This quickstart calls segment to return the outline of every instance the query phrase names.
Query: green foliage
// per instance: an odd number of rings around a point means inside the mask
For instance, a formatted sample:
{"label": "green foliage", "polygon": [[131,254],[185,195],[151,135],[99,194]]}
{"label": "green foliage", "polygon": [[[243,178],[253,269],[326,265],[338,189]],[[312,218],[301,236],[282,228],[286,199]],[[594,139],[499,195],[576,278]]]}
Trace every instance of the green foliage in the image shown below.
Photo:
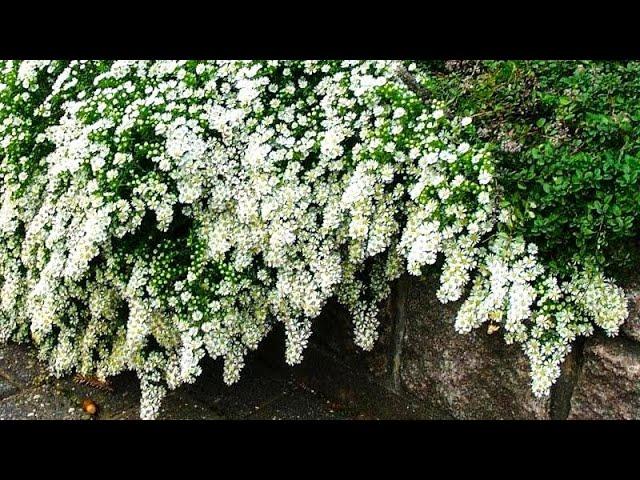
{"label": "green foliage", "polygon": [[422,83],[434,97],[446,100],[449,108],[458,115],[473,115],[476,136],[483,142],[489,142],[496,161],[503,192],[503,202],[512,208],[516,217],[512,222],[513,231],[535,242],[556,271],[565,272],[572,262],[593,263],[605,267],[625,266],[631,264],[630,239],[638,237],[638,223],[640,210],[640,62],[560,61],[466,61],[462,62],[423,62],[417,66]]}

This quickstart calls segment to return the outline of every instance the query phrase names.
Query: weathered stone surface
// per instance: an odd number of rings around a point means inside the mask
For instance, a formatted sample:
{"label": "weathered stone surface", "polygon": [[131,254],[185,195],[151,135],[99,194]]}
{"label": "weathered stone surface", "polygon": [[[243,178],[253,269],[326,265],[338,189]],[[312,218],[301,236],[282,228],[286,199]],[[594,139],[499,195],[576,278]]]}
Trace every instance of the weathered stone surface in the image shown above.
{"label": "weathered stone surface", "polygon": [[338,361],[330,354],[313,345],[307,349],[303,362],[292,369],[296,385],[313,393],[318,392],[330,401],[330,405],[333,410],[351,418],[360,419],[400,419],[404,420],[419,419],[445,419],[450,417],[445,411],[426,408],[423,402],[417,401],[413,398],[403,398],[364,375],[359,371],[352,369]]}
{"label": "weathered stone surface", "polygon": [[[287,392],[290,387],[288,377],[284,370],[278,371],[256,360],[253,356],[249,356],[238,383],[229,386],[223,383],[221,369],[215,368],[206,368],[194,384],[183,387],[190,397],[199,403],[211,408],[228,419],[242,419],[254,413],[261,407]],[[290,366],[286,370],[290,373]]]}
{"label": "weathered stone surface", "polygon": [[252,415],[246,418],[250,420],[328,420],[349,419],[343,412],[335,409],[330,401],[326,400],[319,396],[314,392],[298,388],[286,393],[260,408]]}
{"label": "weathered stone surface", "polygon": [[629,311],[629,315],[622,327],[621,331],[628,337],[640,343],[640,286],[636,285],[628,288],[626,291],[626,296],[628,301]]}
{"label": "weathered stone surface", "polygon": [[91,399],[98,406],[97,419],[106,419],[125,414],[130,410],[138,408],[140,397],[139,383],[134,373],[128,372],[108,380],[113,390],[107,391],[86,385],[79,384],[69,377],[55,381],[56,389],[61,392],[74,401],[77,406],[81,407],[83,399]]}
{"label": "weathered stone surface", "polygon": [[583,353],[583,365],[578,377],[571,402],[569,419],[640,419],[640,345],[623,338],[611,338],[595,337],[587,340]]}
{"label": "weathered stone surface", "polygon": [[[219,420],[223,419],[216,411],[196,401],[187,394],[183,388],[180,388],[174,392],[171,392],[163,401],[157,419],[160,420]],[[112,417],[113,420],[140,420],[139,413],[139,407],[134,407],[123,413]]]}
{"label": "weathered stone surface", "polygon": [[13,394],[17,391],[17,389],[7,381],[1,377],[0,378],[0,400],[5,398]]}
{"label": "weathered stone surface", "polygon": [[314,323],[314,332],[312,338],[315,343],[322,346],[341,358],[344,362],[364,372],[371,378],[385,384],[390,384],[392,341],[393,343],[392,298],[384,304],[379,316],[380,325],[378,329],[379,337],[371,351],[364,351],[354,343],[353,323],[347,310],[336,302],[332,301],[326,306],[321,315]]}
{"label": "weathered stone surface", "polygon": [[[250,415],[267,403],[282,395],[286,390],[286,386],[269,378],[248,376],[240,379],[238,383],[230,386],[224,386],[228,390],[212,405],[227,418],[232,419],[243,419]],[[200,401],[204,402],[203,398],[199,398]]]}
{"label": "weathered stone surface", "polygon": [[70,398],[62,392],[58,391],[54,385],[42,385],[37,388],[18,393],[0,401],[0,420],[21,420],[38,419],[55,420],[78,419],[86,419],[90,417],[83,412],[81,407],[75,399]]}
{"label": "weathered stone surface", "polygon": [[5,376],[21,386],[40,384],[48,380],[49,376],[44,364],[37,360],[33,349],[21,345],[11,344],[2,344],[0,347],[0,371]]}
{"label": "weathered stone surface", "polygon": [[455,332],[453,324],[460,303],[441,305],[436,296],[437,280],[423,282],[417,279],[408,282],[405,327],[401,356],[401,377],[403,388],[426,402],[445,409],[458,419],[546,419],[550,417],[549,399],[536,399],[531,392],[527,359],[517,346],[506,346],[501,334],[488,335],[484,329],[464,335]]}
{"label": "weathered stone surface", "polygon": [[215,410],[195,401],[189,396],[177,391],[176,393],[169,396],[163,401],[158,417],[159,420],[219,420],[223,418]]}
{"label": "weathered stone surface", "polygon": [[310,346],[305,351],[302,363],[293,367],[284,363],[284,332],[274,331],[266,341],[261,360],[271,366],[276,375],[286,379],[295,386],[314,392],[318,392],[329,401],[332,409],[350,418],[361,419],[439,419],[450,418],[449,414],[441,409],[435,409],[412,397],[401,396],[390,390],[390,381],[394,326],[391,317],[394,297],[381,311],[380,337],[372,352],[365,352],[354,344],[352,326],[347,312],[334,302],[330,303],[315,324]]}
{"label": "weathered stone surface", "polygon": [[579,338],[573,346],[572,351],[569,353],[561,366],[561,374],[551,389],[550,408],[551,418],[555,420],[565,420],[568,416],[570,409],[570,404],[577,378],[581,368],[582,351],[584,342],[584,338]]}

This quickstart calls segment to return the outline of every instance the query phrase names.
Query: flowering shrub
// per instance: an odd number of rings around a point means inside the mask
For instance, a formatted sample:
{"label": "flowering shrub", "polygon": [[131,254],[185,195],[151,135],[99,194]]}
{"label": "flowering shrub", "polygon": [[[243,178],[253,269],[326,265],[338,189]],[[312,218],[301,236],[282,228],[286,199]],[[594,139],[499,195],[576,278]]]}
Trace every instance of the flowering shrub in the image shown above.
{"label": "flowering shrub", "polygon": [[628,247],[640,232],[640,104],[636,98],[640,83],[640,61],[451,61],[421,63],[416,76],[433,97],[446,99],[450,110],[461,115],[473,115],[476,141],[489,145],[496,163],[504,201],[510,204],[514,217],[513,228],[537,244],[547,263],[557,271],[570,272],[572,262],[588,260],[610,270],[637,264],[639,256]]}
{"label": "flowering shrub", "polygon": [[299,363],[309,337],[311,324],[329,298],[336,297],[352,314],[355,343],[369,350],[377,338],[378,305],[389,293],[390,283],[405,271],[417,276],[441,264],[439,299],[444,303],[462,298],[471,285],[455,324],[461,333],[485,323],[503,327],[506,341],[521,343],[532,364],[533,391],[546,395],[573,340],[598,326],[613,335],[627,314],[622,292],[596,268],[576,264],[568,277],[558,277],[537,256],[537,249],[513,226],[518,217],[504,201],[493,155],[475,137],[471,118],[448,114],[442,101],[426,102],[397,75],[398,63],[385,61],[0,61],[0,340],[32,340],[56,376],[76,371],[106,377],[127,370],[137,371],[142,387],[141,417],[153,419],[167,390],[196,380],[204,355],[224,359],[224,382],[237,382],[247,351],[253,350],[278,321],[286,328],[286,362]]}

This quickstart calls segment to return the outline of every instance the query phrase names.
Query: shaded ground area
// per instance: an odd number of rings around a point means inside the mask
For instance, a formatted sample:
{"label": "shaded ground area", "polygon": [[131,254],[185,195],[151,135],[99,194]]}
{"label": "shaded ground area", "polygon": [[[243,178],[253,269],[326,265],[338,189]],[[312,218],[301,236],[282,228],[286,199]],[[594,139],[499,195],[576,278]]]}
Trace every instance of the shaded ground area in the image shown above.
{"label": "shaded ground area", "polygon": [[[279,338],[270,338],[259,355],[249,356],[241,380],[230,388],[222,383],[221,363],[211,361],[205,364],[203,373],[196,383],[180,387],[165,399],[159,419],[277,419],[294,420],[375,419],[409,419],[446,418],[438,412],[421,410],[420,404],[412,404],[379,386],[369,382],[317,347],[311,346],[307,351],[303,363],[295,368],[284,364],[283,341]],[[49,378],[43,365],[36,360],[33,353],[27,346],[3,345],[0,349],[0,419],[88,419],[93,417],[83,411],[82,402],[89,398],[99,409],[94,419],[138,419],[140,390],[135,375],[125,373],[111,380],[113,392],[78,384],[70,378],[60,379]]]}

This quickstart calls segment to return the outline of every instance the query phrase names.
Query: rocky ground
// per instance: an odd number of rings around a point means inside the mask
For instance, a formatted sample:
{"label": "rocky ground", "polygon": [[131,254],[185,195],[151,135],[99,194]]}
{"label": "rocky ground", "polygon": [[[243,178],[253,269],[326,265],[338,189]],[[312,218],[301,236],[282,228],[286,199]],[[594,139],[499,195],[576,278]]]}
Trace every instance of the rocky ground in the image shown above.
{"label": "rocky ground", "polygon": [[[281,339],[276,339],[264,353],[249,358],[241,381],[230,388],[222,382],[221,367],[216,361],[205,364],[203,374],[195,384],[183,386],[165,398],[159,419],[257,419],[310,420],[447,418],[442,412],[425,411],[418,405],[400,397],[375,384],[371,383],[316,347],[310,347],[302,364],[295,367],[285,365],[277,345]],[[111,380],[112,391],[104,391],[91,386],[76,383],[73,378],[54,379],[49,377],[43,365],[35,359],[33,352],[28,347],[9,344],[0,347],[0,419],[138,419],[139,389],[135,375],[123,374]],[[97,407],[97,413],[92,416],[84,411],[82,405],[85,400],[91,400]]]}

